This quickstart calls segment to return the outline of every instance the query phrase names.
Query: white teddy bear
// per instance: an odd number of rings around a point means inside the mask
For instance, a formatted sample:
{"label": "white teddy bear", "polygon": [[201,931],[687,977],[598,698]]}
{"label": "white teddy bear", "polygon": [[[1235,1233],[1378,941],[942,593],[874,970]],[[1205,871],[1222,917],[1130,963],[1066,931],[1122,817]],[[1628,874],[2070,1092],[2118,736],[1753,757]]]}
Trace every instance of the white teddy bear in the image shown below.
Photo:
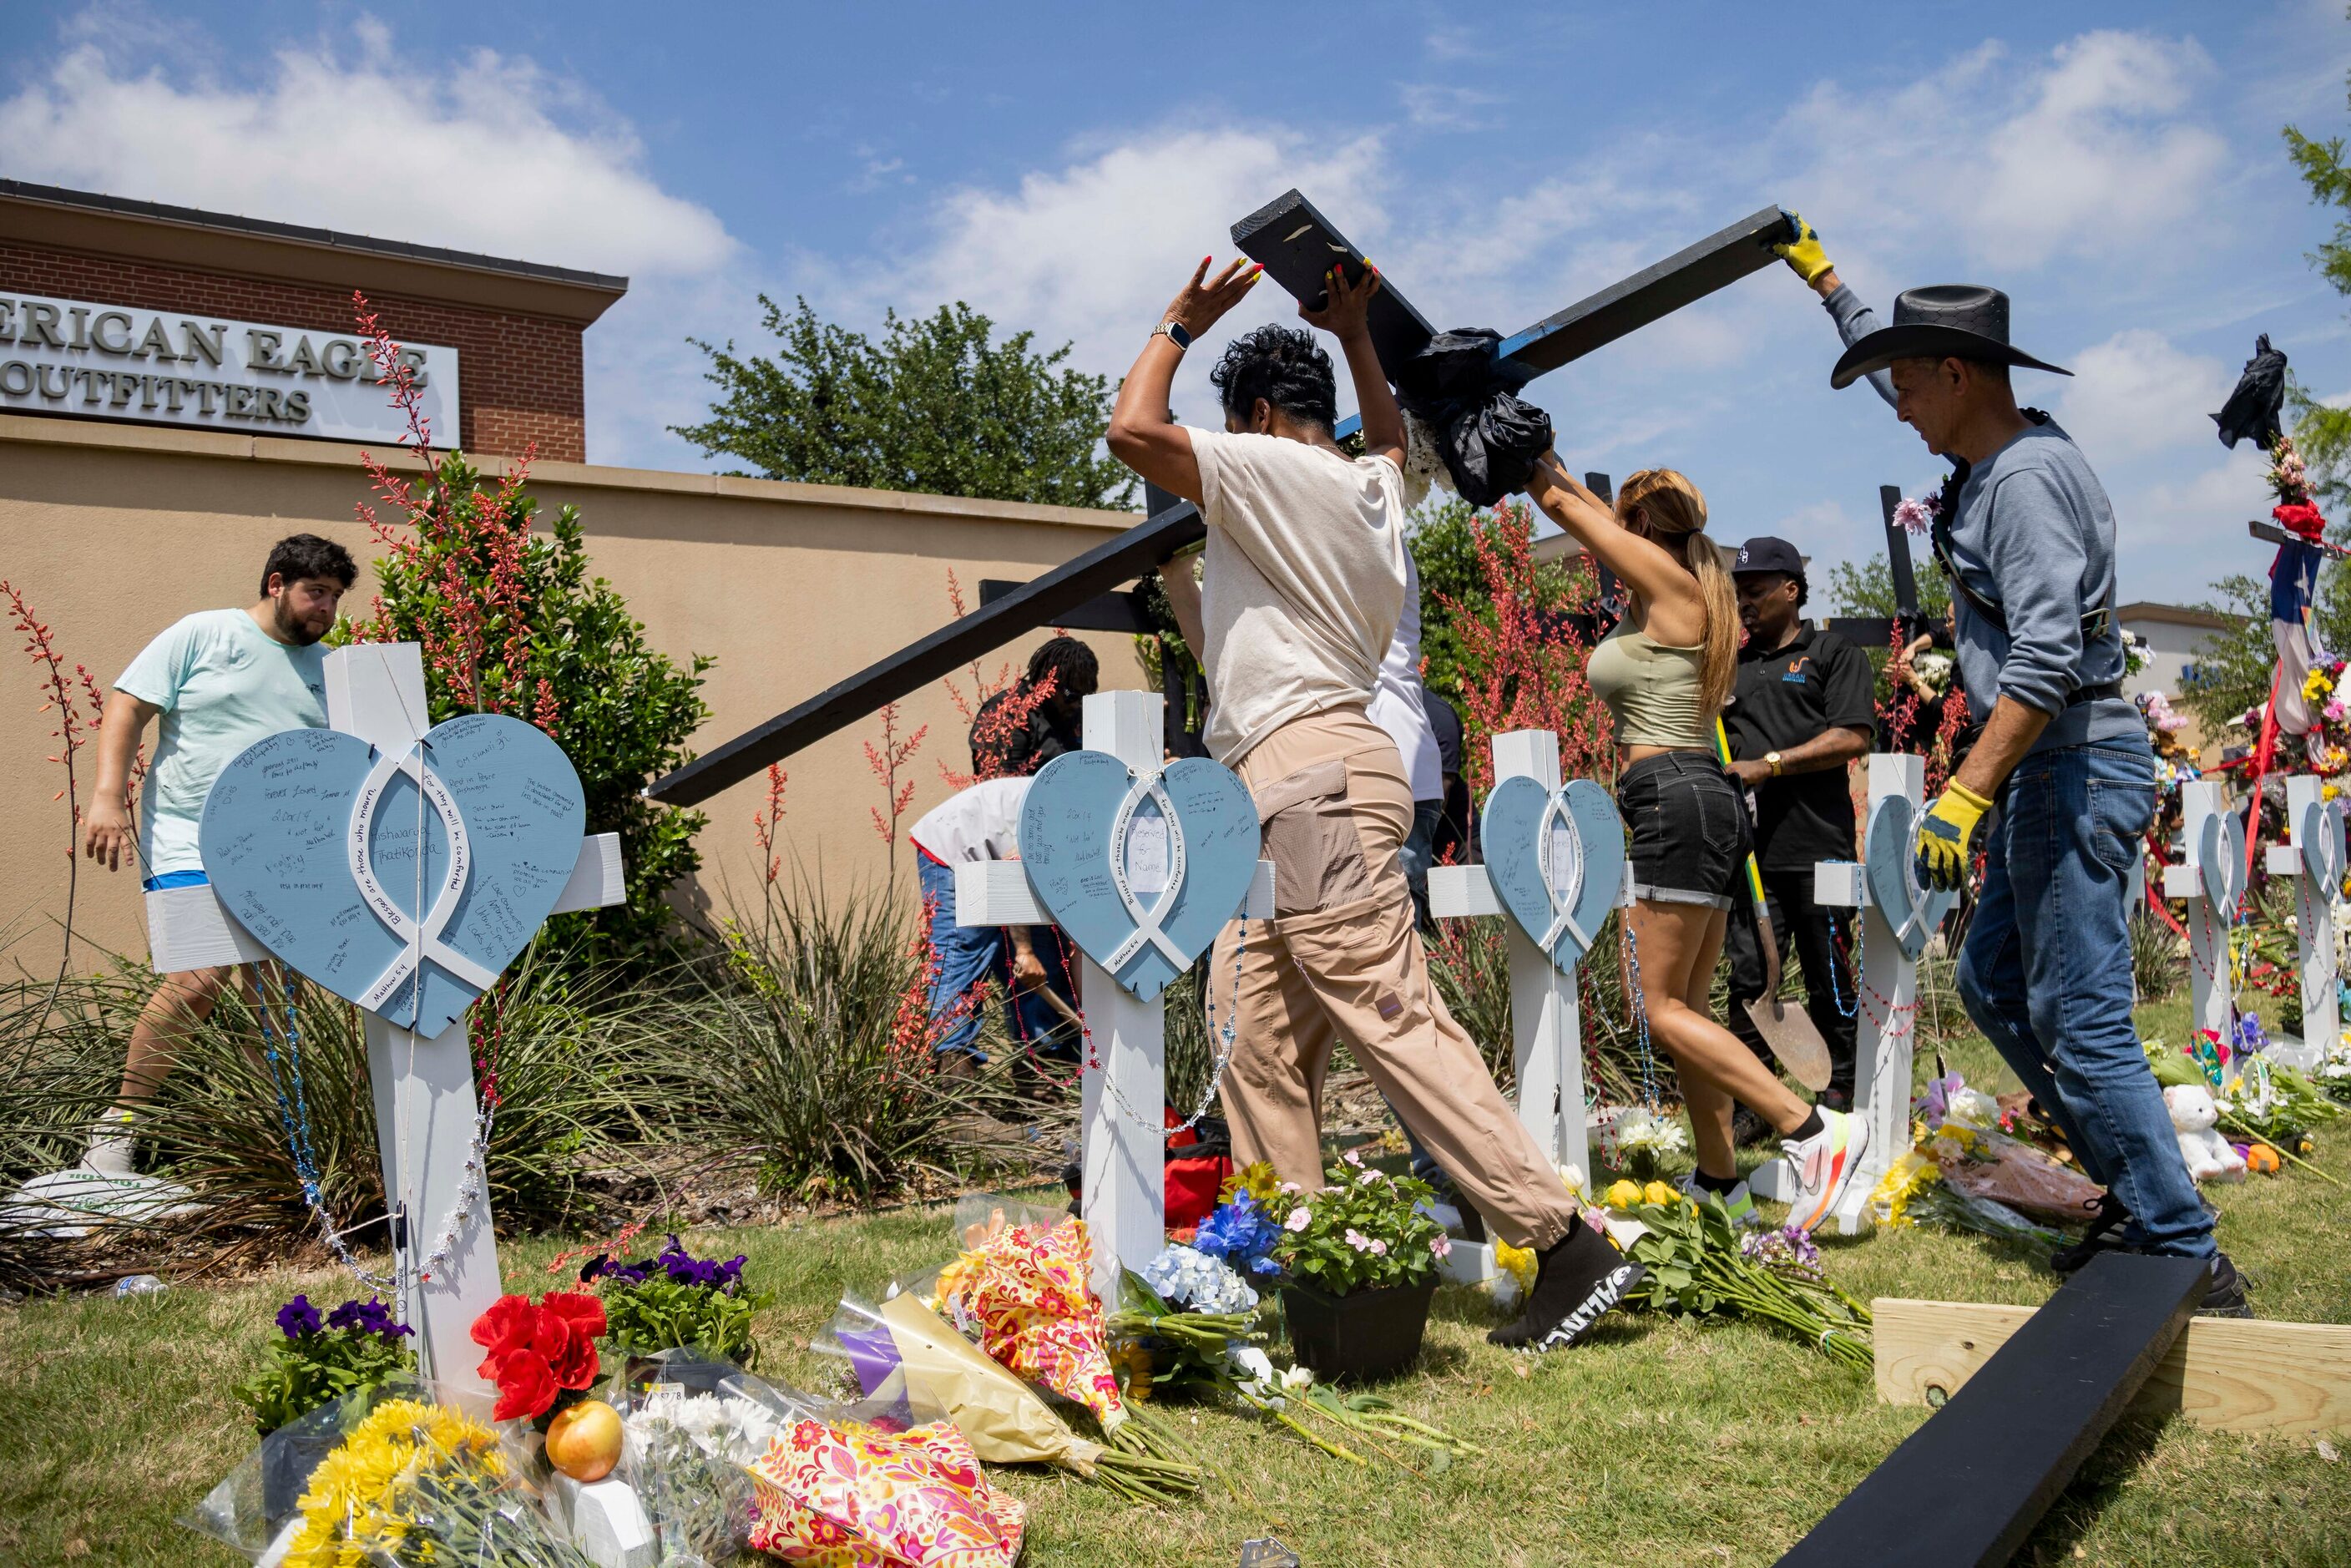
{"label": "white teddy bear", "polygon": [[2207,1089],[2194,1085],[2176,1085],[2164,1089],[2164,1097],[2183,1157],[2193,1178],[2199,1181],[2233,1182],[2244,1178],[2247,1165],[2216,1129],[2218,1110]]}

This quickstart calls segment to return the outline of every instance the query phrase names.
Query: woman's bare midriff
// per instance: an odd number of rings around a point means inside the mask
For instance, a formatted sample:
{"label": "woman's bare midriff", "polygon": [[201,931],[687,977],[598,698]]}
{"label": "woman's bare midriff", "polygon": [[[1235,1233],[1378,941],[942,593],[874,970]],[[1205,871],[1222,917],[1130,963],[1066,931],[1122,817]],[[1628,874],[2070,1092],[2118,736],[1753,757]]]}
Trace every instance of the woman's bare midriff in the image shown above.
{"label": "woman's bare midriff", "polygon": [[1660,756],[1677,753],[1684,753],[1708,756],[1715,755],[1710,748],[1697,747],[1672,747],[1646,744],[1635,744],[1619,746],[1619,771],[1639,762]]}

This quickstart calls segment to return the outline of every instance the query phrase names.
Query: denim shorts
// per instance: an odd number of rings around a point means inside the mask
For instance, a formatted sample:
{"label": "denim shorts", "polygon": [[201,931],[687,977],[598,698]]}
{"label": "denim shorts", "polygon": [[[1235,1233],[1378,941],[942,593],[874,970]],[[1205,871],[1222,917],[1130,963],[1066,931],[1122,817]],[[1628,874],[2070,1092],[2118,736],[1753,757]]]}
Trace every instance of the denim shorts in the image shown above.
{"label": "denim shorts", "polygon": [[1634,763],[1619,779],[1618,806],[1630,829],[1629,857],[1633,894],[1648,902],[1695,904],[1730,910],[1751,842],[1750,824],[1741,794],[1710,754],[1675,750]]}

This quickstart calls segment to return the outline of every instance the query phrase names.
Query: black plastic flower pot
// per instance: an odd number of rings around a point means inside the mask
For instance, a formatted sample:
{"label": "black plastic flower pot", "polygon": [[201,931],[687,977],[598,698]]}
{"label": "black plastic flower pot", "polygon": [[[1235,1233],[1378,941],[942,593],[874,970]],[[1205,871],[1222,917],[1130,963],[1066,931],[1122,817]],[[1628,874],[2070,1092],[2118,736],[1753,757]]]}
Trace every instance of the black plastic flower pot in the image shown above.
{"label": "black plastic flower pot", "polygon": [[1332,1296],[1306,1282],[1285,1284],[1280,1293],[1294,1358],[1322,1378],[1335,1380],[1371,1381],[1395,1375],[1413,1364],[1421,1347],[1437,1281],[1434,1272],[1423,1282]]}

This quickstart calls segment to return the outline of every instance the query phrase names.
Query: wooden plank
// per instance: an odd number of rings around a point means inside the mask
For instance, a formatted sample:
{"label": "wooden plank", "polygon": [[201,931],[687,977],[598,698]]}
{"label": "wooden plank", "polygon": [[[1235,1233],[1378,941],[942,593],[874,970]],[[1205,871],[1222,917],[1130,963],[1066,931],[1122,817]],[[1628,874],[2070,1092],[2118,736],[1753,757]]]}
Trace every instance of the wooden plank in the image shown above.
{"label": "wooden plank", "polygon": [[2202,1297],[2208,1270],[2201,1260],[2107,1253],[2096,1257],[2019,1325],[1958,1392],[1780,1561],[1804,1568],[1985,1568],[2006,1562],[2170,1351]]}
{"label": "wooden plank", "polygon": [[[2250,536],[2265,542],[2283,544],[2290,542],[2311,543],[2289,532],[2275,523],[2254,520],[2248,523]],[[2351,549],[2327,541],[2317,541],[2321,549],[2332,559],[2351,558]]]}
{"label": "wooden plank", "polygon": [[693,805],[972,661],[1151,569],[1171,553],[1205,537],[1205,525],[1190,502],[1182,502],[839,683],[650,784],[646,795],[674,805]]}
{"label": "wooden plank", "polygon": [[[1114,591],[1099,594],[1056,616],[1052,623],[1061,629],[1155,635],[1157,629],[1145,618],[1137,591]],[[978,581],[978,605],[984,609],[1017,591],[1026,584],[1019,580],[983,579]]]}
{"label": "wooden plank", "polygon": [[1629,334],[1776,261],[1770,246],[1793,237],[1790,218],[1777,206],[1766,207],[1504,340],[1498,353],[1536,373],[1549,371]]}
{"label": "wooden plank", "polygon": [[[2177,1413],[2210,1429],[2305,1435],[2351,1431],[2351,1326],[2220,1319],[2193,1320],[2150,1376],[2129,1408],[2133,1416],[2158,1417]],[[1874,1301],[1876,1388],[1882,1401],[1901,1406],[1931,1403],[1930,1391],[1954,1394],[2034,1314],[2032,1308],[2003,1304],[1884,1299]]]}
{"label": "wooden plank", "polygon": [[[1364,256],[1297,190],[1293,188],[1231,226],[1235,246],[1263,266],[1267,275],[1301,301],[1320,301],[1327,292],[1326,274],[1333,264],[1344,265],[1350,280],[1362,278]],[[1391,382],[1435,333],[1429,323],[1384,274],[1383,286],[1369,306],[1367,322],[1379,361]]]}

